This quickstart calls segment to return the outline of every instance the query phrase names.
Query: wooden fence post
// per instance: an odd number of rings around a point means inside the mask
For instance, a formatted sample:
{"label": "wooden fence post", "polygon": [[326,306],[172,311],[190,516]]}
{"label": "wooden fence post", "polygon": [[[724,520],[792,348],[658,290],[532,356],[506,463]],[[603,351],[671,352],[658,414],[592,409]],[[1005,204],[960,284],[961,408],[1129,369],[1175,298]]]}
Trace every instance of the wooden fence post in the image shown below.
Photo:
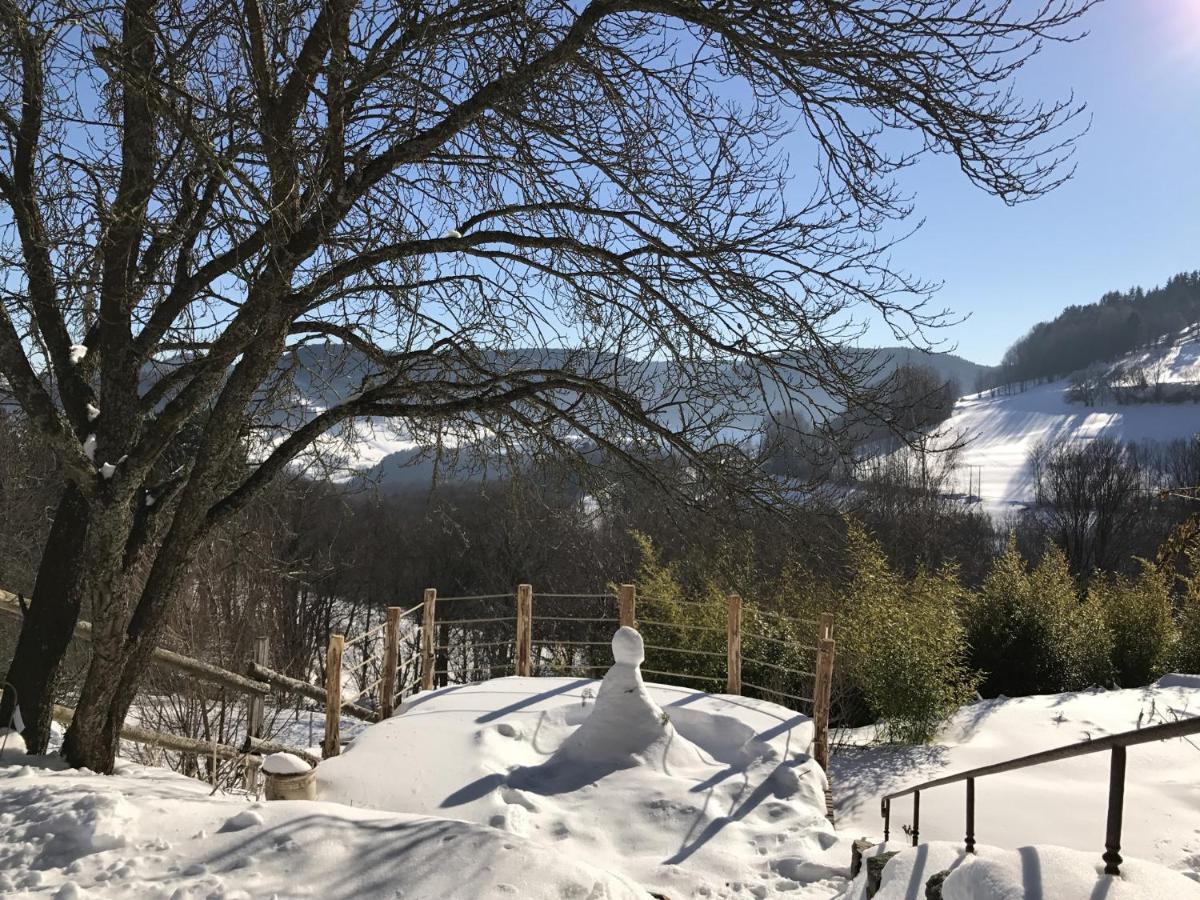
{"label": "wooden fence post", "polygon": [[[248,698],[247,713],[247,747],[251,744],[251,739],[264,737],[265,717],[265,696],[258,694],[250,694]],[[265,668],[269,666],[269,636],[260,636],[255,639],[252,661],[255,665]],[[255,758],[247,756],[244,769],[244,784],[247,789],[257,793],[257,775],[259,764]]]}
{"label": "wooden fence post", "polygon": [[618,590],[619,626],[635,628],[636,602],[636,586],[632,584],[621,584]]}
{"label": "wooden fence post", "polygon": [[331,635],[327,655],[325,728],[325,733],[322,748],[323,759],[339,755],[340,751],[340,722],[342,699],[341,690],[342,657],[344,649],[345,639],[343,635],[335,633]]}
{"label": "wooden fence post", "polygon": [[833,629],[833,617],[831,613],[823,613],[820,617],[818,633],[813,704],[814,716],[814,758],[823,769],[828,770],[829,758],[829,725],[832,681],[835,647],[835,643],[832,637]]}
{"label": "wooden fence post", "polygon": [[395,696],[399,656],[399,636],[400,616],[403,611],[401,607],[388,607],[386,620],[382,678],[380,688],[380,710],[381,718],[391,717],[395,707]]}
{"label": "wooden fence post", "polygon": [[435,611],[437,592],[435,588],[427,588],[424,592],[424,601],[421,631],[421,690],[432,690],[434,685],[435,625]]}
{"label": "wooden fence post", "polygon": [[524,677],[532,677],[532,613],[533,591],[532,586],[528,584],[520,584],[517,590],[516,655],[516,675]]}
{"label": "wooden fence post", "polygon": [[742,623],[742,598],[736,594],[732,594],[727,597],[728,609],[727,634],[727,693],[736,695],[740,695],[742,691],[742,660],[741,645]]}

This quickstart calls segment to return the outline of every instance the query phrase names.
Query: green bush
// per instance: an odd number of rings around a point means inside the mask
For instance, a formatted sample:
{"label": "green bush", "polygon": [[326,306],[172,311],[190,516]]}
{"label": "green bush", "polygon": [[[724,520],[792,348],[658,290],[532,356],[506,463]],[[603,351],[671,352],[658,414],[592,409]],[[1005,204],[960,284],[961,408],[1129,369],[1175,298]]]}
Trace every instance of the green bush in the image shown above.
{"label": "green bush", "polygon": [[1103,612],[1104,620],[1112,640],[1113,677],[1120,686],[1130,687],[1148,684],[1164,673],[1177,656],[1176,647],[1179,641],[1179,629],[1174,620],[1171,596],[1172,576],[1159,570],[1149,563],[1144,563],[1142,572],[1136,577],[1119,576],[1095,579],[1089,589],[1089,596]]}
{"label": "green bush", "polygon": [[967,641],[959,610],[965,597],[953,568],[934,573],[920,572],[909,581],[891,570],[879,545],[856,525],[849,526],[850,575],[839,605],[838,660],[850,682],[859,690],[873,715],[878,719],[882,739],[908,743],[922,743],[932,738],[941,722],[973,696],[978,677],[967,667]]}
{"label": "green bush", "polygon": [[1183,588],[1178,603],[1178,625],[1179,637],[1172,663],[1173,671],[1192,673],[1200,673],[1200,535],[1193,535],[1185,546],[1186,568],[1187,573],[1178,577]]}
{"label": "green bush", "polygon": [[[637,621],[647,646],[646,669],[654,681],[723,692],[728,674],[727,653],[728,591],[756,584],[750,551],[744,542],[731,541],[707,558],[691,564],[686,585],[678,562],[665,563],[650,539],[642,533],[632,533],[639,552]],[[774,581],[762,589],[763,597],[742,597],[742,678],[745,693],[807,711],[810,706],[797,698],[812,698],[815,686],[810,672],[815,668],[816,618],[830,607],[830,591],[802,570],[787,565]],[[660,672],[679,673],[675,678]]]}
{"label": "green bush", "polygon": [[1064,553],[1052,546],[1031,572],[1018,554],[1014,536],[1010,536],[1005,553],[997,559],[980,589],[968,605],[967,621],[972,663],[984,673],[981,689],[985,696],[1007,695],[1016,696],[1079,689],[1108,680],[1112,641],[1101,609],[1092,597],[1081,602]]}
{"label": "green bush", "polygon": [[1200,673],[1200,584],[1192,582],[1181,599],[1179,623],[1179,638],[1172,666],[1177,671],[1191,673]]}
{"label": "green bush", "polygon": [[[639,550],[639,564],[636,575],[637,592],[636,619],[647,648],[644,668],[650,671],[649,679],[662,683],[676,683],[692,688],[719,692],[725,689],[727,672],[726,649],[727,608],[725,596],[705,575],[699,586],[687,593],[682,585],[678,564],[663,563],[650,537],[634,531],[633,536]],[[678,677],[654,673],[676,673]]]}

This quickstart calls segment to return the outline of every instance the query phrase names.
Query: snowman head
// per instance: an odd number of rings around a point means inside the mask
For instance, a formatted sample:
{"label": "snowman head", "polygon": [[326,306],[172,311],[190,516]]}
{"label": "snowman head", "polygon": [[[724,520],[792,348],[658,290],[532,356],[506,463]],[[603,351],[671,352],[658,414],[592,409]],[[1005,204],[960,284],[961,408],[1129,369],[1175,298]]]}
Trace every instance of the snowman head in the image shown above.
{"label": "snowman head", "polygon": [[612,640],[612,650],[615,663],[621,665],[638,666],[645,660],[643,638],[633,627],[621,626],[615,634]]}

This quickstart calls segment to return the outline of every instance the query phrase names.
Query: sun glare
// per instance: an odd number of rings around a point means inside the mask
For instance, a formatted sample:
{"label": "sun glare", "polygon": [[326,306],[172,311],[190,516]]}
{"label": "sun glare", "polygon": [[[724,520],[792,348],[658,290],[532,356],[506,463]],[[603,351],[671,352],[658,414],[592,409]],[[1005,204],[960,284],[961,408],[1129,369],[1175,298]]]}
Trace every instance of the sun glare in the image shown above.
{"label": "sun glare", "polygon": [[1200,64],[1200,0],[1156,0],[1145,5],[1149,13],[1161,16],[1167,54],[1174,62],[1195,65]]}

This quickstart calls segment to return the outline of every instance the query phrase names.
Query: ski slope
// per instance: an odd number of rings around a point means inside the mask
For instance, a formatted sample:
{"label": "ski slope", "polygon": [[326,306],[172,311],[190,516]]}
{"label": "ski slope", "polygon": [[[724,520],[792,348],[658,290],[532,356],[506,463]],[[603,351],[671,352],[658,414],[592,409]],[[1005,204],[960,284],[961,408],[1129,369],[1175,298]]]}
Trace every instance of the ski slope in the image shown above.
{"label": "ski slope", "polygon": [[1114,403],[1089,407],[1067,402],[1068,381],[1060,380],[1006,396],[969,395],[958,401],[950,418],[942,425],[944,446],[961,443],[957,489],[961,494],[971,489],[988,513],[999,519],[1033,501],[1034,483],[1030,454],[1040,443],[1061,441],[1085,442],[1104,437],[1126,442],[1159,441],[1191,437],[1200,432],[1200,403],[1118,405]]}

